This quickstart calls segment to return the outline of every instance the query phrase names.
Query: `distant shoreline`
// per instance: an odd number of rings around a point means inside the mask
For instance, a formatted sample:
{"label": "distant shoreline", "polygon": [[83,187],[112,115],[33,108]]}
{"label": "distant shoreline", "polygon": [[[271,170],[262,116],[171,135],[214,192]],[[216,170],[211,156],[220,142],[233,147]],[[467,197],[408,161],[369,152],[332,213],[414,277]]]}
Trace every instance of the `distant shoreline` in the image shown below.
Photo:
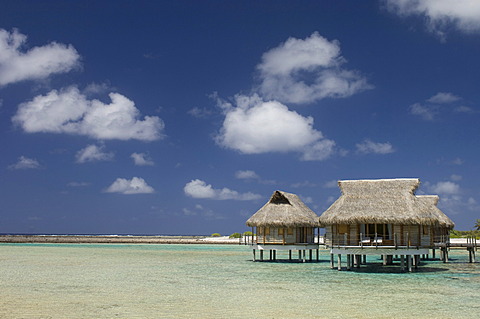
{"label": "distant shoreline", "polygon": [[243,239],[234,238],[230,238],[227,236],[220,237],[198,236],[154,236],[118,235],[0,235],[0,243],[77,243],[82,244],[86,243],[99,244],[169,244],[244,244]]}

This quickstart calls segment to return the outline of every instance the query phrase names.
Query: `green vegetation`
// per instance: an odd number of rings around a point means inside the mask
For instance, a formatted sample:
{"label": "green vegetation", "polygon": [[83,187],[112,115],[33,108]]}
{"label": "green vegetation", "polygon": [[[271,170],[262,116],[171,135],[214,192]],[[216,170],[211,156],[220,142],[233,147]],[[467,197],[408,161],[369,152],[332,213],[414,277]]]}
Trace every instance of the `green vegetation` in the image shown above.
{"label": "green vegetation", "polygon": [[476,219],[474,227],[476,230],[476,231],[480,231],[480,219]]}
{"label": "green vegetation", "polygon": [[463,238],[471,236],[475,236],[476,238],[480,239],[480,230],[473,231],[465,231],[455,230],[451,230],[450,233],[450,238]]}
{"label": "green vegetation", "polygon": [[217,233],[213,233],[212,235],[211,233],[211,237],[221,237],[221,234]]}
{"label": "green vegetation", "polygon": [[237,232],[236,232],[232,234],[228,237],[231,238],[242,238],[242,234],[241,234]]}
{"label": "green vegetation", "polygon": [[245,231],[243,234],[243,236],[252,236],[252,232],[250,231]]}

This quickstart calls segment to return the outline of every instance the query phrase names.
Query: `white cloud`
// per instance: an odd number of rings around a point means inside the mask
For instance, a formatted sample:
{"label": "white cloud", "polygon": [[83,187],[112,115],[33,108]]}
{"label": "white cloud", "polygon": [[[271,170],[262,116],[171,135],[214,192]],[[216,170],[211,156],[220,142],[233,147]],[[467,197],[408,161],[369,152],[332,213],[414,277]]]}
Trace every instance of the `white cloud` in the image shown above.
{"label": "white cloud", "polygon": [[139,119],[139,111],[135,106],[133,101],[118,93],[110,93],[111,104],[105,104],[98,100],[89,100],[75,87],[70,87],[61,91],[53,90],[46,95],[37,96],[31,101],[20,104],[17,112],[12,121],[23,128],[23,130],[29,133],[45,132],[52,133],[66,133],[87,136],[98,139],[116,139],[125,140],[134,139],[146,141],[153,141],[163,137],[162,133],[164,126],[163,121],[157,116],[145,116],[144,120]]}
{"label": "white cloud", "polygon": [[387,154],[395,152],[395,150],[391,144],[389,142],[383,143],[374,142],[366,138],[363,142],[355,144],[358,152],[367,154],[368,153],[383,154]]}
{"label": "white cloud", "polygon": [[445,39],[445,33],[448,28],[452,26],[462,32],[467,33],[476,33],[480,32],[480,2],[477,0],[385,0],[388,10],[401,16],[420,15],[425,17],[427,28],[432,32],[438,35],[441,39]]}
{"label": "white cloud", "polygon": [[460,175],[452,174],[450,177],[451,180],[454,181],[458,181],[462,180],[462,176]]}
{"label": "white cloud", "polygon": [[340,187],[338,185],[338,180],[330,180],[332,181],[328,181],[322,186],[325,188],[336,188]]}
{"label": "white cloud", "polygon": [[9,166],[9,169],[37,169],[41,168],[41,166],[39,162],[35,159],[29,158],[24,156],[20,156],[18,159],[18,161],[16,163]]}
{"label": "white cloud", "polygon": [[110,152],[106,152],[104,151],[105,147],[103,145],[99,146],[95,145],[89,145],[77,152],[76,157],[76,162],[78,163],[82,163],[100,161],[109,161],[113,160],[114,157],[114,153]]}
{"label": "white cloud", "polygon": [[213,112],[211,109],[205,108],[193,107],[195,108],[190,109],[187,113],[192,116],[198,118],[207,118],[213,114]]}
{"label": "white cloud", "polygon": [[86,182],[69,182],[67,185],[67,186],[72,187],[86,187],[90,185],[90,183]]}
{"label": "white cloud", "polygon": [[135,165],[140,166],[153,166],[154,164],[153,160],[146,154],[144,153],[132,153],[130,157],[134,160]]}
{"label": "white cloud", "polygon": [[410,113],[414,115],[419,116],[423,119],[428,121],[432,121],[438,113],[438,107],[434,106],[429,106],[423,105],[419,103],[412,104],[409,108]]}
{"label": "white cloud", "polygon": [[428,185],[428,188],[432,193],[442,195],[450,195],[459,194],[460,192],[460,186],[457,184],[453,182],[449,181],[445,181],[443,182],[439,182],[435,184],[431,185]]}
{"label": "white cloud", "polygon": [[240,170],[235,173],[235,177],[238,179],[258,179],[260,178],[254,171],[250,170]]}
{"label": "white cloud", "polygon": [[470,107],[462,105],[462,106],[455,107],[454,110],[455,112],[459,113],[474,114],[479,112]]}
{"label": "white cloud", "polygon": [[38,47],[34,47],[24,53],[21,49],[26,43],[27,36],[20,33],[15,28],[12,33],[0,28],[0,86],[4,86],[9,84],[26,80],[34,80],[46,78],[53,74],[67,72],[75,68],[79,67],[80,56],[73,46],[61,44],[54,42]]}
{"label": "white cloud", "polygon": [[313,128],[313,118],[303,116],[294,111],[289,110],[287,106],[275,101],[264,102],[258,95],[248,96],[238,95],[235,99],[236,106],[224,103],[225,119],[219,134],[216,138],[216,142],[221,146],[239,151],[244,154],[257,154],[273,152],[298,152],[303,153],[303,160],[321,160],[326,158],[334,152],[333,147],[335,143],[330,140],[324,139],[322,133]]}
{"label": "white cloud", "polygon": [[[447,92],[440,92],[429,98],[423,103],[418,103],[412,104],[409,108],[409,112],[414,115],[418,116],[425,120],[429,121],[433,121],[442,110],[445,109],[445,105],[450,104],[454,104],[455,102],[459,102],[462,98],[451,93]],[[452,109],[456,112],[474,113],[474,110],[466,106],[458,106]]]}
{"label": "white cloud", "polygon": [[464,161],[460,158],[459,157],[455,158],[454,160],[452,160],[451,164],[456,165],[463,165]]}
{"label": "white cloud", "polygon": [[255,200],[261,198],[261,196],[250,192],[244,193],[240,193],[236,191],[225,188],[219,189],[215,189],[209,184],[199,179],[195,179],[185,185],[184,189],[185,195],[195,198],[207,199],[224,200]]}
{"label": "white cloud", "polygon": [[110,193],[132,194],[145,194],[154,193],[154,189],[146,183],[144,179],[138,177],[134,177],[130,180],[122,178],[118,178],[104,191]]}
{"label": "white cloud", "polygon": [[340,43],[335,40],[330,42],[315,32],[305,39],[289,38],[285,42],[263,54],[262,61],[257,67],[260,73],[260,85],[259,90],[264,97],[288,103],[310,103],[326,98],[338,98],[347,97],[359,92],[372,88],[365,78],[355,71],[340,68],[346,61],[340,54]]}
{"label": "white cloud", "polygon": [[447,104],[455,102],[460,100],[460,97],[456,96],[451,93],[445,92],[440,92],[428,99],[427,98],[427,102],[438,104]]}

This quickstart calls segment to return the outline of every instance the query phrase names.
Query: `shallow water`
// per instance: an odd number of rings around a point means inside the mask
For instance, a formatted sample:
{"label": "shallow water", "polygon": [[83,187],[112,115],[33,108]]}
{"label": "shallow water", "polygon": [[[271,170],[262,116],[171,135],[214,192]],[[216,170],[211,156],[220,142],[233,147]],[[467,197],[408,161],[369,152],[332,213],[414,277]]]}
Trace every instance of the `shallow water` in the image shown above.
{"label": "shallow water", "polygon": [[321,251],[319,263],[251,262],[251,252],[247,246],[223,245],[152,245],[0,244],[0,318],[476,318],[480,312],[480,263],[469,264],[466,251],[452,251],[449,264],[436,261],[423,262],[416,273],[401,273],[399,265],[383,267],[377,257],[369,257],[369,265],[354,271],[339,271],[329,269],[329,252]]}

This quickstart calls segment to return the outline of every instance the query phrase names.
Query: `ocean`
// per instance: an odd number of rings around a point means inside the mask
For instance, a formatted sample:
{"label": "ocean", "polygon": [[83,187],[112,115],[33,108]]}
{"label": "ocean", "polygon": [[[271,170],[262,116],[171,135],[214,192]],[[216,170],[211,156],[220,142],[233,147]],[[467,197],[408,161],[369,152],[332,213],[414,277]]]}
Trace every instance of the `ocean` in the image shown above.
{"label": "ocean", "polygon": [[[319,262],[252,262],[252,253],[248,246],[232,245],[145,245],[87,244],[0,244],[0,318],[239,318],[478,318],[480,311],[480,263],[469,264],[466,250],[452,250],[448,264],[437,261],[424,261],[417,271],[412,273],[401,273],[399,264],[383,267],[378,257],[368,257],[369,264],[353,271],[339,271],[330,269],[328,250],[321,250]],[[280,253],[277,258],[289,258]]]}

